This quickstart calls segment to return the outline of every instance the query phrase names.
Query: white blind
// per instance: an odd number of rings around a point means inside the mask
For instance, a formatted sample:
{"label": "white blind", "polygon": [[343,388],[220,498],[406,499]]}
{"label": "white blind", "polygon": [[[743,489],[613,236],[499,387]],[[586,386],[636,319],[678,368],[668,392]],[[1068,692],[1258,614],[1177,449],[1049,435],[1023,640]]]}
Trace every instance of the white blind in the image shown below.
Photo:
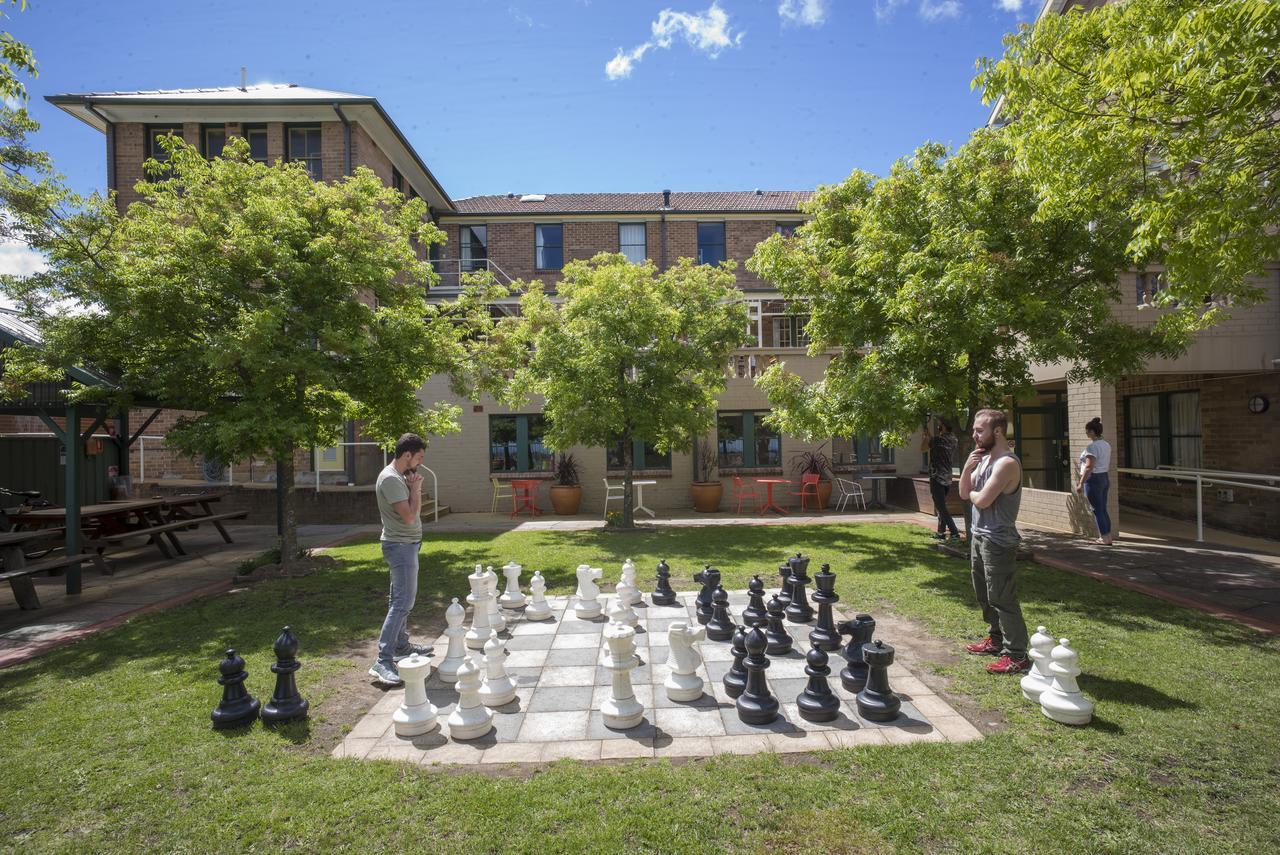
{"label": "white blind", "polygon": [[619,233],[620,251],[633,263],[639,264],[644,262],[647,256],[646,239],[646,228],[644,223],[625,223],[619,225]]}

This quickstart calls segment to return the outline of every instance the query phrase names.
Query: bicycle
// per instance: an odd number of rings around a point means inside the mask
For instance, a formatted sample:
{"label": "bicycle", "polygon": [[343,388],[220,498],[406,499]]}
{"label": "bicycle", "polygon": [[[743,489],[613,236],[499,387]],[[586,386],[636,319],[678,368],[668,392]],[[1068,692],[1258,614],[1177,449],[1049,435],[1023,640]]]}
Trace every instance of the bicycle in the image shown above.
{"label": "bicycle", "polygon": [[[41,498],[40,491],[33,491],[15,490],[0,486],[0,494],[23,499],[19,505],[0,507],[0,531],[15,531],[12,517],[27,511],[54,507],[54,503]],[[53,551],[54,546],[41,549],[35,549],[24,553],[26,558],[34,560],[41,558]]]}

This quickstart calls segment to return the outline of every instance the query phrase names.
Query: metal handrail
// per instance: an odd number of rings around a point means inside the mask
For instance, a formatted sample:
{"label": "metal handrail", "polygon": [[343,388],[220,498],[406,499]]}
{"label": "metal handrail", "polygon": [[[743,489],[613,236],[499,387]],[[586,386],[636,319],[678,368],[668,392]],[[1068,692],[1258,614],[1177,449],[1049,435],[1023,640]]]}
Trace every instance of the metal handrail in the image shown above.
{"label": "metal handrail", "polygon": [[[1195,479],[1196,488],[1197,524],[1197,542],[1203,542],[1203,486],[1228,486],[1276,493],[1280,493],[1280,487],[1266,486],[1256,483],[1249,483],[1241,479],[1263,480],[1273,482],[1280,480],[1280,477],[1260,475],[1256,473],[1237,473],[1228,471],[1166,468],[1168,464],[1156,469],[1117,468],[1117,472],[1126,474],[1169,479],[1180,484],[1180,478],[1188,480]],[[1217,472],[1230,476],[1230,478],[1209,477],[1205,476]]]}
{"label": "metal handrail", "polygon": [[1244,473],[1222,470],[1216,470],[1188,467],[1177,467],[1166,464],[1160,464],[1156,468],[1161,471],[1193,473],[1212,476],[1226,476],[1240,480],[1254,480],[1272,483],[1280,482],[1280,475],[1266,475],[1251,473]]}
{"label": "metal handrail", "polygon": [[[494,274],[494,278],[502,284],[510,285],[514,280],[492,260],[487,258],[479,259],[445,258],[429,259],[429,263],[442,281],[438,287],[456,289],[461,287],[461,277],[466,274],[487,271]],[[456,284],[445,284],[444,279],[447,277],[456,278]]]}

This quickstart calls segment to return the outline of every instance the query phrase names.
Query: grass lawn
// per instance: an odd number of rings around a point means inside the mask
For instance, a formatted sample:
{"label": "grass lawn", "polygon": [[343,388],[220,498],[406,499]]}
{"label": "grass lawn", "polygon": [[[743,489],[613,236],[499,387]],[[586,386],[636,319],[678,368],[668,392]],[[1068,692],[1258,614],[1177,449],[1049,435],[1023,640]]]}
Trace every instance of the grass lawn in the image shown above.
{"label": "grass lawn", "polygon": [[[1050,722],[1020,696],[1015,679],[987,676],[974,656],[941,668],[955,693],[1005,718],[1008,726],[978,742],[861,748],[808,755],[721,756],[699,761],[589,765],[565,761],[519,776],[434,769],[387,761],[333,760],[320,736],[340,682],[362,680],[369,661],[349,658],[348,644],[375,637],[385,610],[386,574],[376,543],[338,549],[341,568],[310,577],[260,582],[249,590],[144,617],[0,674],[0,849],[25,852],[525,851],[1026,852],[1273,852],[1280,849],[1280,640],[1127,591],[1038,565],[1022,564],[1022,600],[1028,621],[1073,639],[1082,655],[1082,688],[1099,703],[1094,725],[1074,729]],[[910,526],[825,526],[674,528],[642,533],[558,532],[427,536],[418,614],[438,616],[447,597],[464,595],[472,565],[517,560],[547,577],[551,593],[572,593],[572,568],[583,561],[605,567],[609,583],[629,555],[647,577],[661,557],[670,562],[681,590],[706,560],[723,570],[726,587],[744,588],[751,573],[770,574],[786,554],[801,550],[836,570],[842,610],[892,611],[957,644],[981,630],[964,563],[934,553],[925,530]],[[283,623],[291,623],[301,641],[299,682],[317,720],[270,731],[258,726],[228,734],[211,730],[208,715],[218,696],[216,665],[225,646],[237,646],[248,662],[251,690],[263,701],[271,696],[271,644]]]}

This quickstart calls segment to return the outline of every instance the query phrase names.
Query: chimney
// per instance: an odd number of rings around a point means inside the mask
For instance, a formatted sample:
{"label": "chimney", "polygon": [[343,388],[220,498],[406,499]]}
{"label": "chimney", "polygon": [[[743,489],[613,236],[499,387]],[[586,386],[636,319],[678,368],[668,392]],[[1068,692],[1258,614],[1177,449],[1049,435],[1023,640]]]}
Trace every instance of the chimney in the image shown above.
{"label": "chimney", "polygon": [[247,67],[242,66],[240,70],[240,87],[241,91],[247,91]]}
{"label": "chimney", "polygon": [[671,192],[669,189],[665,189],[662,191],[663,197],[663,208],[670,208],[670,196]]}

